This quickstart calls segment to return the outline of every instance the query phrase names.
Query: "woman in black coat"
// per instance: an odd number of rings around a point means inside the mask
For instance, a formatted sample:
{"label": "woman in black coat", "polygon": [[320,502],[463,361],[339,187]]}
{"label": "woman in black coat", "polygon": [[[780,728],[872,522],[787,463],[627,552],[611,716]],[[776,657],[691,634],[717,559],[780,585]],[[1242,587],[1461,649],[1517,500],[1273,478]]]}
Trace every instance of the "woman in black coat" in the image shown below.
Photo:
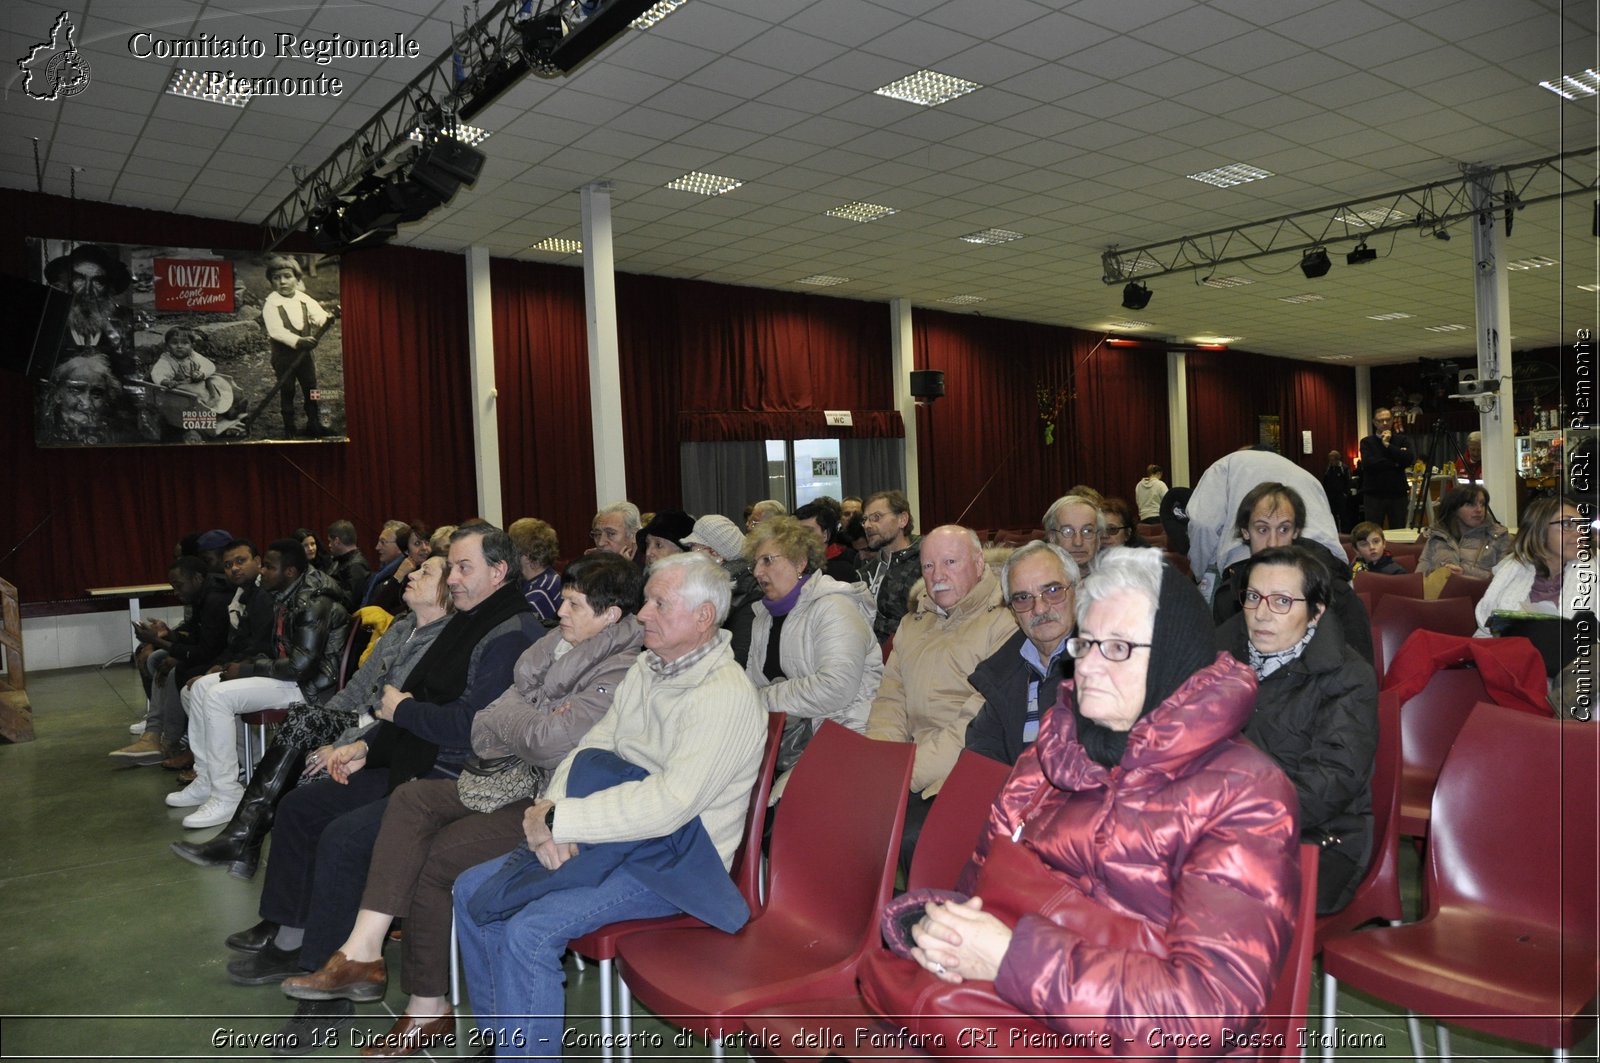
{"label": "woman in black coat", "polygon": [[1301,840],[1322,845],[1318,881],[1318,914],[1327,914],[1346,906],[1372,856],[1372,777],[1377,741],[1377,688],[1374,668],[1349,646],[1337,617],[1327,609],[1333,577],[1316,552],[1299,545],[1267,549],[1249,558],[1243,575],[1242,612],[1225,623],[1218,633],[1223,647],[1257,672],[1257,707],[1244,728],[1245,735],[1279,764],[1294,784],[1300,802]]}

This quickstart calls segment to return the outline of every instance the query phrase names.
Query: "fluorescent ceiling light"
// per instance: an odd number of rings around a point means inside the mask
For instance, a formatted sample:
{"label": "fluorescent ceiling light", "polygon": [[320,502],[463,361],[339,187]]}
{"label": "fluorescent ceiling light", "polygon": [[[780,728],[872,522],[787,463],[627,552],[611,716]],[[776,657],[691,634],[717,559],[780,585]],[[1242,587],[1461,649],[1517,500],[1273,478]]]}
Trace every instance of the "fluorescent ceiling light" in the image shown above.
{"label": "fluorescent ceiling light", "polygon": [[858,222],[869,222],[898,213],[895,209],[880,205],[853,201],[825,210],[827,216]]}
{"label": "fluorescent ceiling light", "polygon": [[1330,361],[1353,361],[1355,356],[1348,354],[1333,355],[1317,356],[1317,360]]}
{"label": "fluorescent ceiling light", "polygon": [[937,106],[983,87],[978,83],[930,70],[923,69],[874,90],[876,94],[925,106]]}
{"label": "fluorescent ceiling light", "polygon": [[1325,297],[1321,295],[1313,294],[1303,294],[1295,296],[1279,298],[1279,300],[1291,304],[1301,304],[1319,301],[1323,301]]}
{"label": "fluorescent ceiling light", "polygon": [[812,286],[825,287],[847,283],[850,278],[821,274],[800,278],[796,283]]}
{"label": "fluorescent ceiling light", "polygon": [[249,100],[248,94],[222,90],[212,87],[212,80],[207,73],[176,68],[165,91],[176,96],[243,108]]}
{"label": "fluorescent ceiling light", "polygon": [[996,228],[991,228],[961,236],[960,239],[966,242],[984,245],[994,245],[1006,243],[1022,238],[1024,234],[1018,232]]}
{"label": "fluorescent ceiling light", "polygon": [[958,295],[937,300],[942,303],[956,305],[970,305],[986,301],[986,297],[981,297],[973,295]]}
{"label": "fluorescent ceiling light", "polygon": [[1535,256],[1527,258],[1506,262],[1506,269],[1518,271],[1533,270],[1559,264],[1557,260],[1544,256]]}
{"label": "fluorescent ceiling light", "polygon": [[1222,289],[1244,286],[1255,283],[1251,279],[1238,276],[1211,276],[1200,282],[1205,286]]}
{"label": "fluorescent ceiling light", "polygon": [[1215,345],[1225,345],[1235,343],[1243,339],[1243,336],[1197,336],[1191,338],[1190,342],[1198,344]]}
{"label": "fluorescent ceiling light", "polygon": [[531,246],[533,250],[544,251],[565,254],[581,254],[583,249],[581,241],[563,238],[548,237]]}
{"label": "fluorescent ceiling light", "polygon": [[1460,331],[1466,330],[1467,326],[1460,324],[1447,324],[1441,325],[1424,327],[1426,331],[1441,333]]}
{"label": "fluorescent ceiling light", "polygon": [[630,28],[641,30],[649,29],[682,6],[688,0],[659,0],[630,23]]}
{"label": "fluorescent ceiling light", "polygon": [[1376,321],[1390,321],[1407,319],[1413,316],[1402,312],[1393,312],[1376,315],[1368,315],[1368,319]]}
{"label": "fluorescent ceiling light", "polygon": [[667,187],[682,192],[697,192],[703,196],[719,196],[726,192],[731,192],[745,182],[729,177],[719,177],[713,173],[702,173],[698,170],[693,170],[680,177],[667,183]]}
{"label": "fluorescent ceiling light", "polygon": [[1593,285],[1577,285],[1576,287],[1580,290],[1591,292],[1600,292],[1600,284],[1595,284]]}
{"label": "fluorescent ceiling light", "polygon": [[1235,163],[1198,173],[1186,175],[1189,179],[1223,188],[1231,187],[1274,176],[1272,172],[1242,163]]}
{"label": "fluorescent ceiling light", "polygon": [[1548,90],[1567,100],[1573,100],[1600,95],[1600,73],[1593,69],[1586,69],[1577,74],[1563,75],[1557,79],[1538,82],[1539,86]]}
{"label": "fluorescent ceiling light", "polygon": [[1410,216],[1404,212],[1388,208],[1378,208],[1351,212],[1344,211],[1334,215],[1333,221],[1355,228],[1373,228],[1406,220]]}
{"label": "fluorescent ceiling light", "polygon": [[[455,125],[442,127],[437,131],[439,135],[449,137],[469,146],[473,146],[485,140],[492,135],[491,131],[462,123],[456,123]],[[409,139],[419,142],[424,141],[425,135],[419,127],[410,132]]]}
{"label": "fluorescent ceiling light", "polygon": [[1147,322],[1131,320],[1110,322],[1106,327],[1107,330],[1124,331],[1130,331],[1154,328],[1152,324]]}

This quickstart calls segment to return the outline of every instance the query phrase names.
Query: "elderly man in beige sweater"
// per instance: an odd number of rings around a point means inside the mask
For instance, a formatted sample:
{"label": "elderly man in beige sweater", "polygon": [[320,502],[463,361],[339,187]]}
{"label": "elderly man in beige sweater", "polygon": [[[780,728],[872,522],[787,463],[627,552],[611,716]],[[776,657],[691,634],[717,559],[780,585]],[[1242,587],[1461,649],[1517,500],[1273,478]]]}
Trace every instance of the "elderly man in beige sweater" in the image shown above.
{"label": "elderly man in beige sweater", "polygon": [[924,587],[911,610],[900,622],[865,731],[869,738],[915,742],[916,748],[901,854],[901,865],[906,867],[927,811],[962,750],[968,723],[982,703],[969,679],[976,666],[997,651],[1016,630],[1009,611],[1002,603],[998,578],[986,568],[977,535],[967,528],[949,524],[935,529],[919,542]]}
{"label": "elderly man in beige sweater", "polygon": [[[730,581],[720,566],[705,554],[683,553],[652,564],[639,617],[645,649],[620,684],[611,707],[555,771],[544,799],[531,806],[523,819],[527,845],[542,866],[557,872],[585,846],[663,838],[698,820],[726,871],[738,846],[765,739],[768,721],[754,689],[729,650],[730,635],[719,627],[729,608]],[[613,922],[677,914],[681,909],[651,888],[649,876],[626,860],[593,885],[587,881],[543,895],[502,921],[480,924],[470,915],[469,900],[504,862],[499,859],[468,870],[457,879],[455,891],[458,929],[473,1007],[485,1043],[504,1045],[516,1056],[560,1056],[564,999],[561,957],[569,940]],[[568,793],[568,781],[575,761],[589,749],[610,752],[647,774],[579,797]]]}

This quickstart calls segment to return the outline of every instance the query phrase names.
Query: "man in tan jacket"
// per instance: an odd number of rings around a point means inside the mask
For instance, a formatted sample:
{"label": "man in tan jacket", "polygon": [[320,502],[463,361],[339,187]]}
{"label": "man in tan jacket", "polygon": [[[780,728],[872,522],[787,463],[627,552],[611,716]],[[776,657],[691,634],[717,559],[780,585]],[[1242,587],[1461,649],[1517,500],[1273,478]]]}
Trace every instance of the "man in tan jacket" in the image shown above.
{"label": "man in tan jacket", "polygon": [[962,750],[968,723],[982,702],[968,680],[973,670],[1013,634],[1016,626],[1002,601],[997,577],[986,569],[977,535],[963,527],[946,524],[921,539],[920,558],[924,587],[911,611],[901,621],[867,723],[868,738],[915,742],[916,748],[901,854],[901,865],[906,867],[927,811]]}

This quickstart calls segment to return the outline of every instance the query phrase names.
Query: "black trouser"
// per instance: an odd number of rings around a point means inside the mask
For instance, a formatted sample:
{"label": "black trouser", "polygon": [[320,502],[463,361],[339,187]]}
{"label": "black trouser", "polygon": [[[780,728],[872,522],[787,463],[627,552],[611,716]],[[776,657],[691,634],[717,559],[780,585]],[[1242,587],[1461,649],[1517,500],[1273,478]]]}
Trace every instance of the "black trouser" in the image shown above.
{"label": "black trouser", "polygon": [[275,380],[282,380],[294,365],[292,378],[284,381],[279,395],[283,420],[286,428],[293,424],[294,390],[297,383],[303,394],[307,419],[315,424],[318,417],[318,408],[312,396],[317,387],[314,349],[303,353],[295,348],[286,346],[276,341],[272,341],[272,364]]}
{"label": "black trouser", "polygon": [[1367,494],[1364,498],[1365,519],[1392,530],[1405,528],[1408,508],[1408,498],[1404,496],[1392,497]]}

